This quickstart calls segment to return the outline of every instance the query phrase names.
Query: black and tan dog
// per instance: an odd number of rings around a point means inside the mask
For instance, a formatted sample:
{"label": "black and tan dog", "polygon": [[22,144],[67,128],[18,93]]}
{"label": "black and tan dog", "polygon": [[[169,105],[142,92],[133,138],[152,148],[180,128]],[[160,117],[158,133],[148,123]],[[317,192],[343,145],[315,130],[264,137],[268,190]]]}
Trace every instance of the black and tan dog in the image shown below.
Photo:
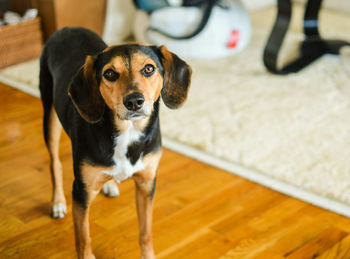
{"label": "black and tan dog", "polygon": [[161,140],[158,115],[160,95],[168,108],[178,108],[186,99],[191,77],[191,69],[186,63],[164,47],[148,46],[140,44],[131,44],[108,47],[94,32],[81,28],[64,28],[53,35],[47,42],[43,50],[40,67],[40,88],[44,111],[44,137],[50,154],[53,192],[51,213],[54,218],[62,218],[66,213],[66,204],[62,182],[62,169],[58,154],[59,140],[62,126],[71,139],[75,180],[73,184],[73,214],[78,258],[94,258],[90,243],[88,214],[91,202],[103,187],[105,194],[116,195],[117,188],[113,181],[120,181],[132,177],[135,183],[137,210],[139,222],[141,254],[142,258],[154,258],[151,229],[153,196],[155,190],[156,172],[161,155]]}

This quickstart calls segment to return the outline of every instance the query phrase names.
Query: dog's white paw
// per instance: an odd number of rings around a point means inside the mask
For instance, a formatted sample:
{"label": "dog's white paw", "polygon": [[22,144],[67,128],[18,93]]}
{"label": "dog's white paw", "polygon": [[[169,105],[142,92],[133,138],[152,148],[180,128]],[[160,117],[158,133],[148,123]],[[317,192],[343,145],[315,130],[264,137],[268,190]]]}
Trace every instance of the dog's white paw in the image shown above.
{"label": "dog's white paw", "polygon": [[67,211],[66,204],[61,202],[55,204],[53,204],[51,208],[51,216],[54,218],[62,218],[66,215]]}
{"label": "dog's white paw", "polygon": [[104,184],[102,188],[102,192],[105,196],[110,197],[116,197],[120,195],[119,190],[116,184],[112,182],[108,182]]}

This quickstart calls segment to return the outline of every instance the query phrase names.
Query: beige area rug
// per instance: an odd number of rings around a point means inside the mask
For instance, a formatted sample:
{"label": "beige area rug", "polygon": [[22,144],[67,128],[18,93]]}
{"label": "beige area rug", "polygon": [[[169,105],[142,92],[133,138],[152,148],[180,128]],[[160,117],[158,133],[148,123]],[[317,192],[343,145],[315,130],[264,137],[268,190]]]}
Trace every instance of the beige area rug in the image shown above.
{"label": "beige area rug", "polygon": [[[341,56],[325,56],[301,72],[286,76],[277,76],[267,73],[262,64],[262,52],[275,16],[275,10],[270,9],[252,13],[253,34],[250,45],[241,53],[231,58],[211,61],[190,61],[194,71],[193,82],[188,100],[182,109],[175,111],[169,110],[163,105],[161,113],[162,129],[165,146],[200,160],[219,167],[276,190],[350,217],[350,48],[344,48]],[[0,74],[0,80],[34,95],[38,95],[38,61],[32,61],[3,70]],[[321,34],[327,38],[339,38],[350,41],[350,16],[325,10],[321,15]],[[300,33],[302,11],[299,6],[293,21],[292,32],[288,34],[281,59],[284,60],[295,52],[297,44],[304,36]]]}

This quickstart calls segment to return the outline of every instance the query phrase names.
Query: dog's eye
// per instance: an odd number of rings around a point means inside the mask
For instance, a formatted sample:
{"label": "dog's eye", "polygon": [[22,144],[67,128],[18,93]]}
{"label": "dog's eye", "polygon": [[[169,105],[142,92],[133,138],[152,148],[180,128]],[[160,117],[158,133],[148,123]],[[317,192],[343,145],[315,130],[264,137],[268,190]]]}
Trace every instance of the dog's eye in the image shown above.
{"label": "dog's eye", "polygon": [[117,80],[119,77],[119,73],[116,72],[111,69],[107,69],[104,73],[103,75],[106,80],[107,78],[107,80],[112,82]]}
{"label": "dog's eye", "polygon": [[146,76],[147,76],[147,77],[152,75],[154,73],[155,69],[155,67],[153,65],[149,64],[148,64],[142,69],[142,73]]}

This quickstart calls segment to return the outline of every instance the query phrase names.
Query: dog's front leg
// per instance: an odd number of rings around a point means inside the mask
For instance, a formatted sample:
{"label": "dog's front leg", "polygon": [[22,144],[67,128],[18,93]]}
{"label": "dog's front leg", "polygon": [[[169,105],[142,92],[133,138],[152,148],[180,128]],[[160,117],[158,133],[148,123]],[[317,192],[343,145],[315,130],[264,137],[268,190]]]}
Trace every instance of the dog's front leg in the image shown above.
{"label": "dog's front leg", "polygon": [[92,254],[91,242],[89,227],[89,210],[91,203],[102,188],[103,184],[112,179],[112,177],[108,175],[103,173],[101,168],[86,164],[83,164],[79,169],[75,170],[76,178],[73,185],[73,217],[75,230],[76,252],[77,250],[78,259],[91,259],[96,257]]}
{"label": "dog's front leg", "polygon": [[78,259],[93,259],[95,258],[92,252],[91,245],[91,241],[89,229],[89,206],[85,208],[78,203],[77,201],[73,200],[73,216],[75,232],[75,237],[76,249],[78,257]]}
{"label": "dog's front leg", "polygon": [[156,175],[155,171],[146,170],[141,172],[134,175],[135,187],[135,193],[137,212],[139,224],[139,232],[140,230],[139,240],[141,251],[141,258],[148,259],[155,258],[153,247],[152,238],[152,220],[153,200],[155,189],[156,179]]}

